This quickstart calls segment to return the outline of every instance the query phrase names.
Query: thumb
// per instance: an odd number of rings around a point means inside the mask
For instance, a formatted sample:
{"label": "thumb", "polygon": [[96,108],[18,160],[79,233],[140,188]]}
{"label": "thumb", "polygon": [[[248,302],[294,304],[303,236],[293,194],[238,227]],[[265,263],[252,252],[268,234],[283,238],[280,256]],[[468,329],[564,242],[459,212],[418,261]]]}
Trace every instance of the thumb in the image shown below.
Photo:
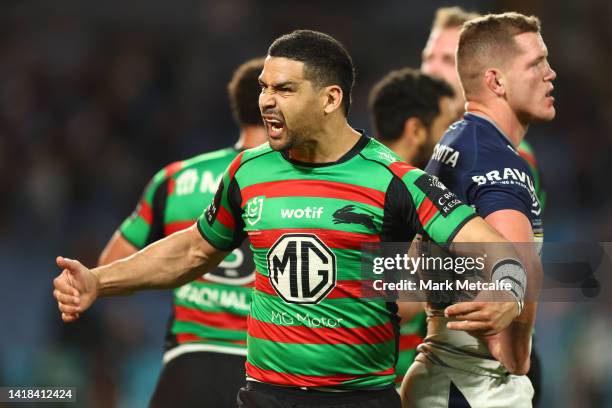
{"label": "thumb", "polygon": [[59,267],[68,271],[69,273],[74,274],[78,272],[79,268],[82,265],[78,261],[67,258],[60,256],[56,257],[56,262]]}

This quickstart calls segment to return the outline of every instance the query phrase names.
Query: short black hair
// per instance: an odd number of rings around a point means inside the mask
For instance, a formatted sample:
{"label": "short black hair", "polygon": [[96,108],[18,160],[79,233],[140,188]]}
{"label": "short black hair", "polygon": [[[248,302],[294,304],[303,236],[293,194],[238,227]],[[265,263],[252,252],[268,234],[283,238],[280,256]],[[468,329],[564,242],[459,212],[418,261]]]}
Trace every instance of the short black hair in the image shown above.
{"label": "short black hair", "polygon": [[256,58],[248,61],[242,64],[235,70],[227,88],[233,117],[239,126],[256,125],[263,125],[261,114],[258,101],[261,90],[258,80],[264,65],[264,58]]}
{"label": "short black hair", "polygon": [[355,70],[352,59],[345,47],[337,40],[327,34],[310,30],[297,30],[284,35],[275,40],[269,48],[268,53],[269,57],[280,57],[302,62],[305,64],[304,77],[319,87],[337,85],[342,89],[343,95],[342,107],[346,116],[349,112],[351,103],[351,93],[355,78]]}
{"label": "short black hair", "polygon": [[445,96],[453,97],[454,93],[450,85],[440,79],[434,78],[424,74],[417,70],[409,68],[405,68],[389,72],[370,90],[369,105],[378,138],[382,140],[396,140],[401,136],[406,120],[412,117],[418,117],[424,125],[428,128],[439,113],[439,99]]}

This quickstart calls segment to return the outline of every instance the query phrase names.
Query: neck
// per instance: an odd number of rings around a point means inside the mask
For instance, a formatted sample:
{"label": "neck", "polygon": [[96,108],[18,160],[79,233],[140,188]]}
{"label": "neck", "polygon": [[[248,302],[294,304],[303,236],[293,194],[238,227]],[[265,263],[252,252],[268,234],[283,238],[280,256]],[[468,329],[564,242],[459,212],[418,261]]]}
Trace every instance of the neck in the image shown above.
{"label": "neck", "polygon": [[257,125],[245,125],[240,128],[240,135],[238,140],[235,145],[235,149],[249,149],[260,145],[266,142],[267,136],[265,127]]}
{"label": "neck", "polygon": [[288,151],[288,155],[292,159],[304,162],[315,163],[328,163],[337,161],[349,151],[357,142],[361,135],[356,131],[350,127],[344,116],[335,120],[330,120],[318,130],[307,136],[307,140],[301,143],[299,147],[294,147]]}
{"label": "neck", "polygon": [[514,111],[506,104],[492,107],[482,103],[473,101],[468,101],[466,104],[466,108],[467,112],[481,115],[486,117],[496,124],[497,127],[508,137],[515,148],[521,143],[524,138],[528,128],[528,124],[521,122]]}

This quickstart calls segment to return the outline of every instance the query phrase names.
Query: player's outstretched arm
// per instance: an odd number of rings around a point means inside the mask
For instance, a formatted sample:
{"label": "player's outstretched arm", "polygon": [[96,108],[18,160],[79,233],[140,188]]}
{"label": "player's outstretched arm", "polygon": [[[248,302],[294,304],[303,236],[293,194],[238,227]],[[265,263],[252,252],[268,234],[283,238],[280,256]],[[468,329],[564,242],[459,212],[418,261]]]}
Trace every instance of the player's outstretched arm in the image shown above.
{"label": "player's outstretched arm", "polygon": [[195,225],[154,243],[129,257],[94,269],[88,269],[78,261],[60,257],[56,258],[58,266],[64,270],[54,281],[54,296],[58,302],[58,307],[65,322],[75,321],[99,296],[124,295],[140,290],[178,287],[213,269],[228,253],[216,249],[203,238]]}

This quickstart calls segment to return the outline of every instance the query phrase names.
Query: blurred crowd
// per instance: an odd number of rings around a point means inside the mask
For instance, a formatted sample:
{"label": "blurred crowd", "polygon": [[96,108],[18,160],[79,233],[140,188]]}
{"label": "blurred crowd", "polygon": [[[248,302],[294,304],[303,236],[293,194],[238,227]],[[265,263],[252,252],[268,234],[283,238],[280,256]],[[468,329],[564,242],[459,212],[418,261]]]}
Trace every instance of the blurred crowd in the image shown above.
{"label": "blurred crowd", "polygon": [[[83,406],[141,406],[146,402],[160,365],[162,334],[169,313],[167,292],[101,302],[77,327],[62,326],[50,292],[56,254],[74,257],[91,266],[118,224],[129,214],[148,180],[163,164],[234,143],[238,132],[231,119],[225,87],[234,68],[248,58],[263,55],[274,37],[298,27],[325,31],[342,41],[352,54],[359,71],[350,121],[355,127],[371,129],[366,103],[369,87],[390,69],[418,65],[435,8],[455,4],[480,12],[512,10],[539,15],[552,64],[558,75],[555,87],[557,118],[552,123],[533,126],[527,137],[534,146],[548,196],[545,218],[546,240],[576,242],[612,241],[612,190],[607,180],[612,154],[612,52],[611,3],[602,0],[462,2],[350,1],[273,2],[264,0],[176,1],[111,0],[95,3],[72,0],[59,2],[4,0],[0,6],[0,267],[2,274],[0,294],[0,385],[68,384],[78,387]],[[609,376],[612,372],[609,349],[612,342],[612,325],[608,319],[610,304],[603,301],[592,304],[543,304],[539,318],[538,339],[544,360],[545,382],[544,406],[604,406],[612,403]]]}

